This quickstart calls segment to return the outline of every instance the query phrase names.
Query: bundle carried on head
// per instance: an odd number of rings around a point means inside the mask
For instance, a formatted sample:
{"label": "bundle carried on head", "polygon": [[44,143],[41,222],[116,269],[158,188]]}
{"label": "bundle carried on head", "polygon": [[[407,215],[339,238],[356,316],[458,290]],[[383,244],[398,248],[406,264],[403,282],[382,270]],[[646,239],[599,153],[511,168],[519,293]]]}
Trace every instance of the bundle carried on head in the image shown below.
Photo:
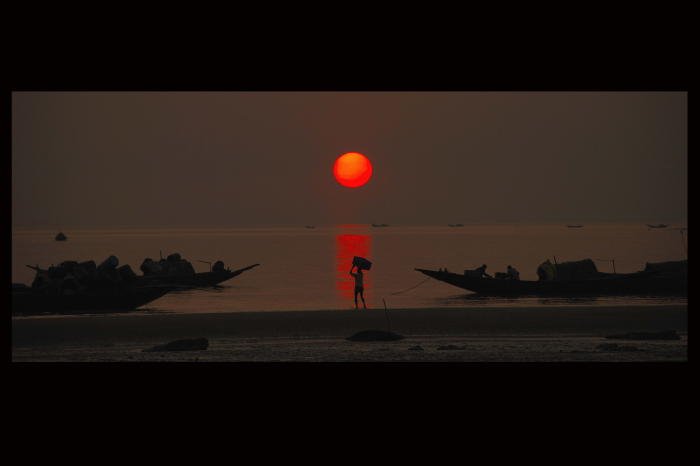
{"label": "bundle carried on head", "polygon": [[355,256],[354,255],[352,264],[358,268],[359,269],[370,270],[372,265],[370,261],[365,258],[359,256]]}

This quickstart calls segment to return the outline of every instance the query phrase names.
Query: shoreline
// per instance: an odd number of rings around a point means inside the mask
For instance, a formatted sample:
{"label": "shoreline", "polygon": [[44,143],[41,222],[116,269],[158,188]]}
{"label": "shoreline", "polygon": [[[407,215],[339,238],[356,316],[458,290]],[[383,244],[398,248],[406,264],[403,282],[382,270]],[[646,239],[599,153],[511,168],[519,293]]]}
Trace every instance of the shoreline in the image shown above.
{"label": "shoreline", "polygon": [[[561,342],[537,358],[555,357],[554,348],[571,341],[607,341],[604,336],[617,333],[674,330],[684,337],[673,344],[682,346],[680,360],[687,360],[687,305],[657,305],[653,306],[597,306],[530,308],[449,308],[395,309],[388,312],[388,321],[384,309],[335,311],[276,311],[187,314],[164,313],[114,314],[75,316],[58,316],[12,319],[12,340],[13,360],[81,360],[96,355],[110,353],[106,360],[133,357],[162,359],[164,355],[156,353],[140,353],[144,348],[178,339],[204,337],[210,341],[210,348],[204,351],[172,353],[166,356],[171,358],[214,357],[218,347],[225,351],[217,355],[227,360],[281,360],[313,350],[313,355],[331,360],[357,357],[361,359],[369,357],[369,350],[384,345],[385,353],[371,355],[380,359],[397,357],[388,348],[403,348],[404,353],[419,353],[405,350],[410,342],[456,342],[489,345],[506,360],[514,358],[528,359],[527,349],[521,355],[508,353],[508,340],[536,342],[555,340]],[[369,329],[390,330],[406,337],[398,342],[353,344],[344,340],[356,332]],[[281,356],[273,348],[286,344],[292,352]],[[482,354],[485,360],[492,360],[493,354]],[[672,342],[644,343],[668,345]],[[469,358],[478,357],[477,353],[470,353]],[[334,352],[334,348],[349,352]],[[247,350],[240,352],[242,344]]]}
{"label": "shoreline", "polygon": [[[598,305],[587,303],[573,303],[538,305],[489,305],[406,307],[387,308],[387,312],[402,312],[413,311],[417,312],[464,311],[533,311],[542,310],[546,311],[587,310],[609,310],[625,308],[629,309],[654,308],[687,308],[687,301],[685,302],[642,302],[630,304],[626,303],[617,304],[613,303]],[[325,313],[367,313],[386,312],[382,306],[373,307],[368,309],[340,308],[297,309],[247,310],[190,312],[171,311],[164,309],[151,308],[146,305],[133,311],[75,314],[50,314],[26,315],[12,315],[12,320],[37,319],[93,317],[108,316],[131,316],[170,315],[195,315],[202,316],[248,314],[283,314],[296,313],[300,314]]]}

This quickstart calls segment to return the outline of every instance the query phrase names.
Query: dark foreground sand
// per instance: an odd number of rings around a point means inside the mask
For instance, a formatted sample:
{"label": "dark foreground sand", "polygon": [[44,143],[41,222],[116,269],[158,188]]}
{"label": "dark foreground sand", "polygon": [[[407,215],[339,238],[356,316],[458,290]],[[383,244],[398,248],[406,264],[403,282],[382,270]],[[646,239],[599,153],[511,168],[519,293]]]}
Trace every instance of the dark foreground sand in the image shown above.
{"label": "dark foreground sand", "polygon": [[[25,318],[12,318],[12,361],[314,361],[333,362],[356,361],[476,361],[484,362],[547,361],[687,361],[687,305],[655,305],[651,306],[434,309],[389,310],[389,323],[383,310],[355,311],[312,311],[188,314],[147,313]],[[200,351],[168,352],[142,352],[147,348],[177,339],[203,337],[209,338],[209,349]],[[678,341],[630,341],[604,339],[611,333],[675,330],[683,337]],[[351,342],[345,338],[361,330],[373,329],[386,330],[389,324],[391,331],[405,335],[405,339],[392,342]],[[439,349],[451,345],[453,349]]]}

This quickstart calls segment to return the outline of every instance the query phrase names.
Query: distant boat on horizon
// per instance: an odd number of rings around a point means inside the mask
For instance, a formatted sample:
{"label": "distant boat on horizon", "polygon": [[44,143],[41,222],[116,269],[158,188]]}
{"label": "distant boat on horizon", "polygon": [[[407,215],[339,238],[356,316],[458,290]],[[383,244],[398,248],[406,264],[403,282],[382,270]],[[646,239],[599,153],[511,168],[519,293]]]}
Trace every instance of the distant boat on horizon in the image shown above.
{"label": "distant boat on horizon", "polygon": [[650,228],[664,228],[668,227],[668,224],[659,224],[651,225],[653,224],[648,224],[646,225]]}
{"label": "distant boat on horizon", "polygon": [[58,241],[66,241],[67,239],[66,235],[62,232],[60,232],[56,235],[55,240]]}
{"label": "distant boat on horizon", "polygon": [[313,225],[306,225],[305,228],[310,229],[312,229],[317,228]]}
{"label": "distant boat on horizon", "polygon": [[374,227],[387,227],[390,225],[386,224],[378,224],[372,223],[371,226]]}
{"label": "distant boat on horizon", "polygon": [[573,224],[575,225],[567,225],[568,228],[581,228],[585,225],[577,224]]}
{"label": "distant boat on horizon", "polygon": [[449,227],[463,227],[464,225],[460,223],[456,224],[448,224]]}

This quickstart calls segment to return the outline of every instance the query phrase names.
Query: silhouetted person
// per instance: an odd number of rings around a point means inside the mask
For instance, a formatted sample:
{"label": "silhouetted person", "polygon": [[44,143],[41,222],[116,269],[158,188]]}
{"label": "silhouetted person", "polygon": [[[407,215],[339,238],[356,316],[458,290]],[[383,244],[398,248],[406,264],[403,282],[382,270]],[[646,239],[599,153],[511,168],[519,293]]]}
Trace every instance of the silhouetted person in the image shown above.
{"label": "silhouetted person", "polygon": [[515,280],[520,280],[519,273],[515,268],[508,264],[507,269],[507,273],[510,279]]}
{"label": "silhouetted person", "polygon": [[358,309],[357,296],[359,293],[363,304],[364,308],[367,309],[363,293],[364,289],[363,284],[363,274],[362,269],[358,267],[357,273],[353,273],[352,271],[355,266],[354,264],[351,268],[350,273],[355,279],[354,296],[355,308]]}
{"label": "silhouetted person", "polygon": [[493,278],[485,272],[487,267],[486,264],[483,264],[482,266],[474,270],[477,274],[478,278]]}

